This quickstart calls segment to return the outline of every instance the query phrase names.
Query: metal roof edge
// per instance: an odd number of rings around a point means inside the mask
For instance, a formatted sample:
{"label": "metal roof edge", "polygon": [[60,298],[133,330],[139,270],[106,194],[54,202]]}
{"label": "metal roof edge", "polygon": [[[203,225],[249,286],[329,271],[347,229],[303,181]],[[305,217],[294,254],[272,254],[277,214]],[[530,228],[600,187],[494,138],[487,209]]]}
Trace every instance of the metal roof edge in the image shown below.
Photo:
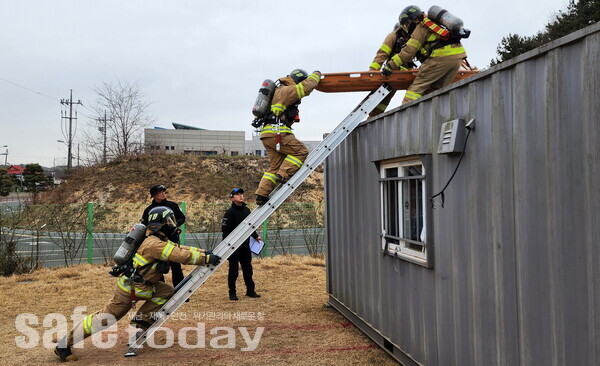
{"label": "metal roof edge", "polygon": [[587,36],[600,31],[600,22],[593,24],[555,40],[542,45],[534,49],[506,61],[500,63],[477,74],[451,84],[445,87],[428,94],[416,100],[399,106],[383,113],[372,119],[368,119],[357,126],[358,128],[369,123],[373,123],[386,116],[416,105],[439,95],[464,85],[489,76],[504,69],[510,68],[521,62],[538,57],[555,49],[577,41]]}

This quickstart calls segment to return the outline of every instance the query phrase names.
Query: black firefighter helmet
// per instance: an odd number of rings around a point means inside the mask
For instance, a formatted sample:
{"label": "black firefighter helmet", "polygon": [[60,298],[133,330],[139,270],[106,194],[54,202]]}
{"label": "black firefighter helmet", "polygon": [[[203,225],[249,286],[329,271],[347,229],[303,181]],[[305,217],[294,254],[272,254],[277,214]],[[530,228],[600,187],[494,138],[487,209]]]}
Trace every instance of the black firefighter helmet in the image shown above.
{"label": "black firefighter helmet", "polygon": [[294,81],[297,84],[304,80],[308,77],[308,73],[305,70],[301,69],[297,68],[299,69],[294,69],[289,75]]}
{"label": "black firefighter helmet", "polygon": [[399,16],[399,23],[403,26],[412,23],[417,17],[423,13],[421,9],[418,6],[414,5],[409,5],[403,9]]}
{"label": "black firefighter helmet", "polygon": [[167,207],[163,206],[158,206],[151,209],[148,214],[148,224],[147,229],[148,229],[155,233],[158,231],[162,231],[163,233],[168,234],[173,231],[176,227],[175,215],[171,209]]}

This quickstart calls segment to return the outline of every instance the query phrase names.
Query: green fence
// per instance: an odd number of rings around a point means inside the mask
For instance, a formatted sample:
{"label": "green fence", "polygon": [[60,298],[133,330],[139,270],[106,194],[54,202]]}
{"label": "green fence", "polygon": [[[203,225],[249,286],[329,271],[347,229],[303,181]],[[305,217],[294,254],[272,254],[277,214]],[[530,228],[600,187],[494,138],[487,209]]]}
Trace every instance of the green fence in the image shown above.
{"label": "green fence", "polygon": [[[110,263],[114,253],[131,227],[140,220],[143,211],[147,204],[103,204],[90,203],[66,205],[0,205],[0,272],[22,271],[41,265],[48,266],[69,265],[81,263]],[[324,222],[324,207],[322,203],[284,203],[262,226],[258,233],[267,244],[262,255],[304,254],[317,255],[323,254],[325,249]],[[205,249],[212,249],[222,240],[221,221],[224,213],[231,203],[187,203],[183,202],[179,205],[186,216],[186,223],[182,226],[181,244],[195,246]],[[253,210],[255,205],[248,205]]]}

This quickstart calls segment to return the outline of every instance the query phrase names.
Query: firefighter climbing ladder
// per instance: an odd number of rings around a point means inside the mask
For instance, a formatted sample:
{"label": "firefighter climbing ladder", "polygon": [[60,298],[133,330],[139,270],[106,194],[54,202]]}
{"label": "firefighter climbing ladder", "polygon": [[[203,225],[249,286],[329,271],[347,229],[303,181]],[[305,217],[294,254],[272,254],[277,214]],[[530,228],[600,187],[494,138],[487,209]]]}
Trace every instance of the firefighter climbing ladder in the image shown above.
{"label": "firefighter climbing ladder", "polygon": [[267,203],[255,210],[241,223],[214,249],[213,253],[220,256],[222,260],[218,266],[198,266],[178,285],[174,294],[155,315],[157,319],[150,328],[138,335],[136,339],[130,343],[130,347],[125,357],[137,355],[136,350],[141,347],[146,341],[211,275],[233,253],[285,200],[327,157],[388,94],[392,89],[384,83],[374,92],[369,95],[320,143],[316,149],[311,152],[302,166],[290,179],[272,192]]}

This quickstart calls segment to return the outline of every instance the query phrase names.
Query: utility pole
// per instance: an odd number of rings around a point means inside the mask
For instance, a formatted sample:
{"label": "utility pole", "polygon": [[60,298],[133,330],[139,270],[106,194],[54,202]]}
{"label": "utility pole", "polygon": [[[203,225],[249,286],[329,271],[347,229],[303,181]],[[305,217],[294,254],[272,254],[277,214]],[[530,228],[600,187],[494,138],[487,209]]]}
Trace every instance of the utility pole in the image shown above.
{"label": "utility pole", "polygon": [[83,105],[81,101],[73,102],[72,94],[72,88],[70,91],[70,99],[61,99],[60,104],[69,106],[69,116],[63,116],[63,112],[61,110],[61,118],[65,118],[69,119],[68,136],[68,147],[67,168],[69,171],[72,167],[72,140],[73,142],[72,124],[74,119],[78,119],[75,112],[75,117],[73,117],[73,104],[78,105],[76,104]]}
{"label": "utility pole", "polygon": [[103,123],[103,125],[98,128],[99,131],[103,133],[103,154],[102,163],[106,165],[107,159],[107,121],[114,121],[111,119],[107,119],[106,112],[105,110],[104,114],[104,118],[99,118],[97,119],[99,123]]}
{"label": "utility pole", "polygon": [[4,153],[0,153],[0,155],[5,155],[5,164],[4,164],[8,169],[7,162],[7,157],[9,152],[8,151],[8,145],[5,145],[0,147],[5,148],[6,148],[6,152]]}

